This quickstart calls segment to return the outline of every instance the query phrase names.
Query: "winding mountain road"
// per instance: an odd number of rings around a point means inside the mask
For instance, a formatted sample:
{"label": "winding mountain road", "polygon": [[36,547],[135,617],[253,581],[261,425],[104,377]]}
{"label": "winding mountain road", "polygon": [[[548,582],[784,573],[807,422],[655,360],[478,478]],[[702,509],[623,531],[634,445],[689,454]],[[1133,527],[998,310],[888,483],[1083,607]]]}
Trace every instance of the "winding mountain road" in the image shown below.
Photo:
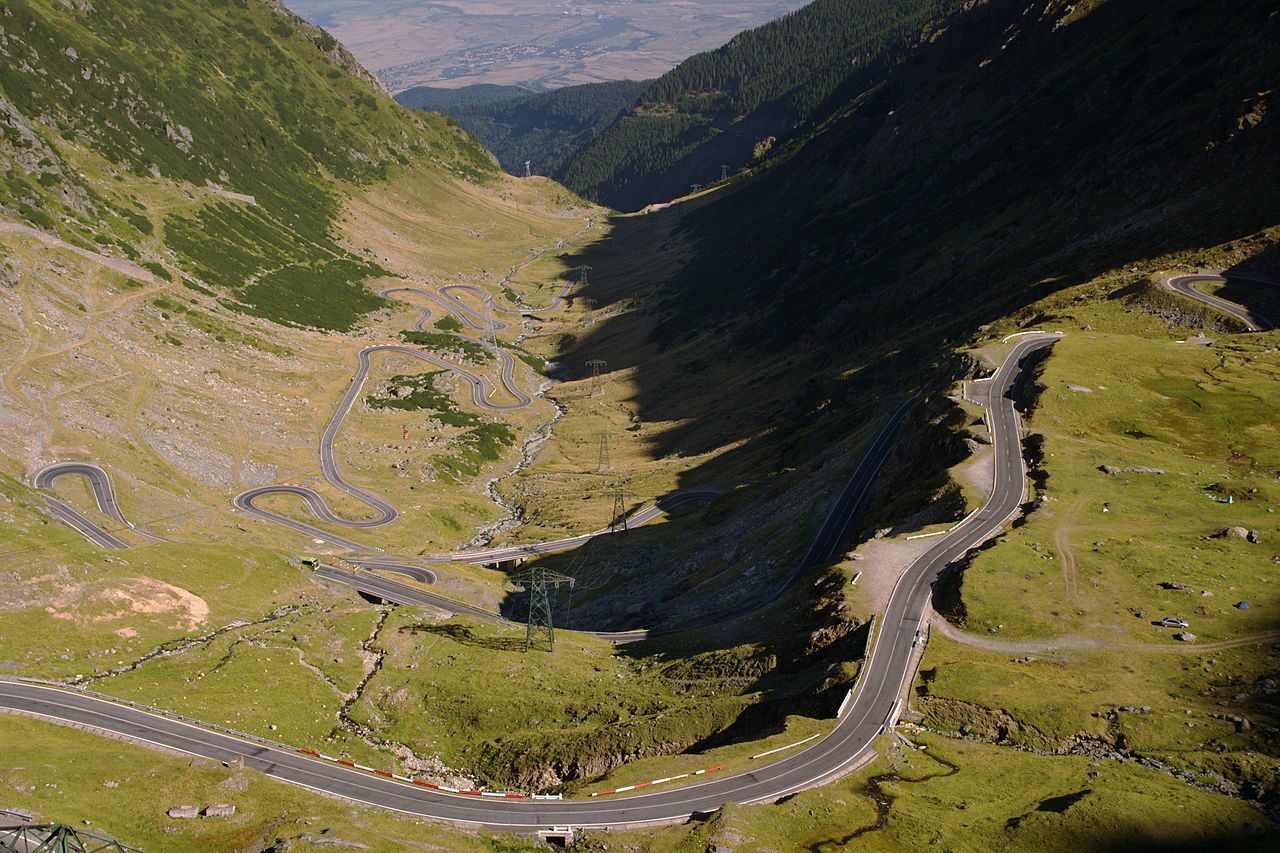
{"label": "winding mountain road", "polygon": [[[324,760],[280,744],[259,741],[61,687],[0,678],[0,706],[218,760],[242,757],[248,765],[274,778],[363,803],[457,823],[528,832],[566,825],[581,828],[665,823],[715,811],[727,802],[748,803],[772,801],[838,776],[870,756],[873,741],[896,721],[901,695],[911,677],[913,659],[933,583],[952,562],[1002,528],[1024,499],[1025,483],[1018,415],[1008,394],[1026,356],[1057,341],[1058,335],[1037,335],[1021,338],[990,381],[986,383],[994,449],[994,486],[989,502],[954,528],[909,567],[895,587],[874,638],[856,688],[832,732],[805,749],[753,770],[682,788],[609,800],[557,801],[454,795]],[[842,492],[800,565],[829,556],[866,487],[864,483]],[[351,573],[375,595],[381,583],[395,583],[362,573]],[[888,443],[876,441],[869,456],[881,461],[888,451]]]}
{"label": "winding mountain road", "polygon": [[[1026,476],[1022,457],[1021,424],[1010,393],[1027,356],[1056,342],[1058,334],[1033,334],[1020,339],[993,376],[976,386],[985,390],[994,451],[993,491],[984,505],[945,534],[901,575],[881,616],[860,676],[832,732],[799,752],[752,770],[685,787],[609,800],[557,801],[446,793],[412,782],[324,760],[314,754],[59,686],[0,677],[0,707],[221,761],[237,758],[268,776],[332,795],[393,810],[463,824],[527,832],[559,827],[587,828],[665,823],[712,812],[729,802],[746,804],[772,801],[842,775],[870,756],[874,739],[894,725],[912,674],[912,663],[929,604],[932,586],[956,560],[997,532],[1014,516],[1025,497]],[[797,570],[831,555],[867,487],[852,481],[838,499]],[[104,472],[96,466],[65,466],[43,469],[36,484],[46,488],[58,475],[79,474],[89,477],[101,510],[124,523]],[[1198,292],[1190,285],[1205,276],[1183,276],[1169,281],[1170,288],[1239,316],[1256,329],[1268,325],[1246,310]],[[343,580],[381,595],[392,581],[362,573],[349,573],[355,578]],[[867,457],[882,460],[889,446],[876,440]],[[490,559],[502,549],[491,549],[486,555]],[[901,419],[905,405],[890,420]],[[340,570],[321,567],[322,574]]]}
{"label": "winding mountain road", "polygon": [[1198,283],[1203,282],[1225,284],[1236,281],[1251,285],[1259,285],[1269,287],[1280,287],[1274,282],[1266,280],[1233,274],[1198,273],[1174,276],[1166,279],[1165,284],[1168,288],[1180,294],[1199,301],[1238,318],[1246,324],[1250,331],[1265,331],[1274,328],[1274,324],[1256,312],[1246,307],[1214,295],[1203,293],[1194,286]]}
{"label": "winding mountain road", "polygon": [[[165,540],[137,527],[125,518],[119,506],[108,474],[100,467],[91,463],[77,462],[54,463],[38,471],[33,479],[34,487],[48,490],[58,478],[66,476],[82,476],[87,478],[99,510],[123,526],[155,541]],[[55,516],[100,547],[115,549],[126,549],[130,546],[61,500],[46,493],[43,498]]]}
{"label": "winding mountain road", "polygon": [[[346,481],[339,469],[334,452],[334,445],[342,425],[360,394],[371,368],[371,359],[375,354],[391,353],[413,357],[450,372],[471,384],[473,401],[478,408],[495,412],[513,411],[531,406],[534,399],[519,387],[515,379],[516,360],[509,352],[484,340],[457,334],[460,339],[482,346],[499,361],[503,388],[514,399],[513,403],[493,402],[496,391],[485,378],[459,365],[426,351],[392,344],[370,346],[359,351],[357,371],[321,437],[319,452],[322,475],[332,486],[373,508],[375,515],[367,519],[349,519],[333,512],[321,494],[307,487],[287,484],[259,487],[245,491],[234,498],[234,505],[245,512],[341,547],[356,551],[369,549],[349,539],[256,506],[256,499],[267,495],[282,494],[300,497],[314,516],[327,523],[357,528],[377,528],[395,521],[400,514],[393,506],[375,495]],[[405,293],[427,298],[446,310],[473,331],[496,331],[509,328],[508,324],[482,316],[452,293],[456,291],[471,294],[495,311],[525,316],[557,309],[565,300],[574,282],[566,281],[549,305],[538,309],[509,309],[501,306],[483,290],[471,285],[445,285],[434,291],[423,288],[401,287],[382,291],[383,296]],[[419,305],[420,316],[413,326],[416,331],[424,331],[432,311]],[[505,285],[523,264],[514,265],[500,284]]]}

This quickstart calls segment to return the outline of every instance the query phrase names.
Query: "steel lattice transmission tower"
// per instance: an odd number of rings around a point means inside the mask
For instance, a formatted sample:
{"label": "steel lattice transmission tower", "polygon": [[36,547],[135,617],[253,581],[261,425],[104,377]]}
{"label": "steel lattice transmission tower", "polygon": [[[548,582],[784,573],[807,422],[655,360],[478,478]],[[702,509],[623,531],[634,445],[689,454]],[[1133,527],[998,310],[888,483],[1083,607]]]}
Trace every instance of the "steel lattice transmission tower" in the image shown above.
{"label": "steel lattice transmission tower", "polygon": [[528,178],[532,176],[531,167],[531,160],[526,160],[524,164],[525,170],[525,177]]}
{"label": "steel lattice transmission tower", "polygon": [[490,348],[496,351],[498,349],[496,325],[493,314],[493,304],[491,299],[486,297],[485,304],[487,325],[486,338]]}
{"label": "steel lattice transmission tower", "polygon": [[515,581],[529,593],[528,615],[526,625],[526,652],[535,647],[535,643],[545,638],[547,651],[554,651],[554,630],[551,606],[548,594],[548,588],[556,588],[566,584],[571,591],[574,584],[574,578],[534,565],[516,577]]}
{"label": "steel lattice transmission tower", "polygon": [[610,519],[609,529],[611,533],[616,532],[620,530],[625,533],[628,529],[627,515],[626,510],[626,493],[619,489],[613,491],[613,510]]}
{"label": "steel lattice transmission tower", "polygon": [[581,285],[585,285],[589,284],[588,273],[593,268],[587,265],[579,266],[579,272],[578,283]]}
{"label": "steel lattice transmission tower", "polygon": [[138,849],[124,845],[113,839],[83,829],[79,829],[63,824],[37,824],[22,822],[10,823],[0,816],[0,853],[143,853]]}
{"label": "steel lattice transmission tower", "polygon": [[607,368],[607,361],[600,359],[592,359],[587,362],[587,366],[591,371],[591,381],[590,392],[593,396],[597,393],[602,390],[601,375],[603,371]]}
{"label": "steel lattice transmission tower", "polygon": [[598,435],[598,472],[604,472],[609,470],[611,463],[609,449],[609,432],[600,432]]}

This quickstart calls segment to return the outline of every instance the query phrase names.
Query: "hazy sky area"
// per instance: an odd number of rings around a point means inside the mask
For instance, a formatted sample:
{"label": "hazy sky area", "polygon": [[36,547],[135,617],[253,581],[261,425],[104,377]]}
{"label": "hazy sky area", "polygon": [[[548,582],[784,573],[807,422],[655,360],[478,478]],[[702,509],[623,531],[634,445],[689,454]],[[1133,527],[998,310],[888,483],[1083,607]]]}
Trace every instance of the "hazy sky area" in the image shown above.
{"label": "hazy sky area", "polygon": [[298,0],[296,0],[284,0],[290,10],[330,31],[394,92],[420,84],[454,87],[477,83],[524,84],[540,89],[617,79],[644,79],[658,76],[692,54],[721,45],[737,33],[773,19],[806,4],[807,0]]}

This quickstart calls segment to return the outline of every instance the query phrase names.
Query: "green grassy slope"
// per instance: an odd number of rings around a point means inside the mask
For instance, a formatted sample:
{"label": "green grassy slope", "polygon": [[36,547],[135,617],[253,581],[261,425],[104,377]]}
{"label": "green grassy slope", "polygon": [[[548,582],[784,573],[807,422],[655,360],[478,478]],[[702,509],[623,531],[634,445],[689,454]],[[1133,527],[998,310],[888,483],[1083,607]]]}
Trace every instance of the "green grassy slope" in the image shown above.
{"label": "green grassy slope", "polygon": [[909,732],[910,741],[900,745],[885,737],[878,745],[884,756],[839,782],[788,798],[775,805],[729,806],[706,820],[657,830],[590,835],[580,847],[586,851],[601,851],[634,845],[656,853],[708,850],[902,851],[907,850],[992,851],[1114,851],[1144,849],[1199,851],[1265,851],[1275,845],[1274,825],[1247,804],[1187,786],[1149,769],[1125,764],[1023,754],[1011,750]]}
{"label": "green grassy slope", "polygon": [[[99,2],[79,5],[26,0],[6,5],[0,47],[0,105],[6,117],[0,134],[0,210],[80,245],[180,269],[195,287],[209,286],[241,310],[274,320],[333,329],[349,329],[361,314],[383,303],[360,285],[378,266],[338,245],[331,229],[339,208],[341,182],[361,184],[384,178],[398,165],[429,161],[468,180],[483,181],[494,171],[489,154],[439,116],[414,115],[397,107],[328,35],[268,2]],[[202,187],[210,184],[257,200],[226,199],[162,217],[148,212],[136,196],[139,187],[162,179]],[[159,241],[149,252],[139,245]]]}
{"label": "green grassy slope", "polygon": [[[915,701],[932,727],[1037,749],[1096,755],[1101,750],[1164,765],[1201,784],[1273,805],[1280,796],[1280,752],[1271,734],[1276,723],[1275,639],[1280,638],[1275,581],[1279,446],[1275,428],[1276,332],[1221,334],[1214,311],[1169,319],[1163,304],[1149,302],[1140,286],[1145,276],[1125,269],[1037,302],[1038,324],[1067,331],[1037,380],[1042,389],[1026,428],[1042,464],[1024,522],[973,557],[941,606],[965,634],[931,639]],[[1230,248],[1214,247],[1195,253],[1215,266],[1232,267]],[[1155,624],[1164,615],[1189,620],[1189,638]],[[1255,542],[1221,533],[1232,526],[1254,531]],[[1253,256],[1248,269],[1255,274],[1276,274]],[[1004,321],[990,331],[996,337],[1013,328]],[[1260,236],[1274,246],[1275,228]]]}
{"label": "green grassy slope", "polygon": [[584,196],[627,211],[682,194],[693,183],[709,184],[726,164],[736,173],[776,139],[822,120],[843,99],[838,91],[851,79],[874,79],[915,44],[930,37],[935,21],[961,5],[951,0],[817,0],[806,7],[760,27],[741,34],[717,50],[695,55],[645,88],[636,105],[566,161],[557,178]]}

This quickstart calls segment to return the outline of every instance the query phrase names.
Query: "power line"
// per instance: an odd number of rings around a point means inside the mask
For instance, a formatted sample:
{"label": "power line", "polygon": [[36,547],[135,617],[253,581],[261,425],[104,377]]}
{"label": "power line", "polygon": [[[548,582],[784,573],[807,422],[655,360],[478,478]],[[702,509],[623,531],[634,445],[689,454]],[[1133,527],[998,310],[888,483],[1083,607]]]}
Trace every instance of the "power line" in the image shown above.
{"label": "power line", "polygon": [[610,460],[609,445],[609,433],[602,431],[597,434],[598,442],[598,465],[597,472],[603,472],[609,470],[611,464]]}
{"label": "power line", "polygon": [[603,391],[603,384],[601,380],[602,372],[607,369],[607,362],[602,359],[591,359],[586,363],[591,372],[591,377],[590,394],[593,396]]}
{"label": "power line", "polygon": [[529,592],[528,614],[526,622],[526,651],[531,650],[539,642],[545,639],[547,651],[554,651],[554,624],[551,606],[547,591],[549,586],[557,589],[562,585],[568,585],[571,589],[575,581],[572,577],[546,569],[536,562],[514,579]]}
{"label": "power line", "polygon": [[493,313],[493,304],[491,298],[486,297],[485,302],[487,325],[486,338],[490,348],[496,351],[498,347],[496,331],[496,326]]}

